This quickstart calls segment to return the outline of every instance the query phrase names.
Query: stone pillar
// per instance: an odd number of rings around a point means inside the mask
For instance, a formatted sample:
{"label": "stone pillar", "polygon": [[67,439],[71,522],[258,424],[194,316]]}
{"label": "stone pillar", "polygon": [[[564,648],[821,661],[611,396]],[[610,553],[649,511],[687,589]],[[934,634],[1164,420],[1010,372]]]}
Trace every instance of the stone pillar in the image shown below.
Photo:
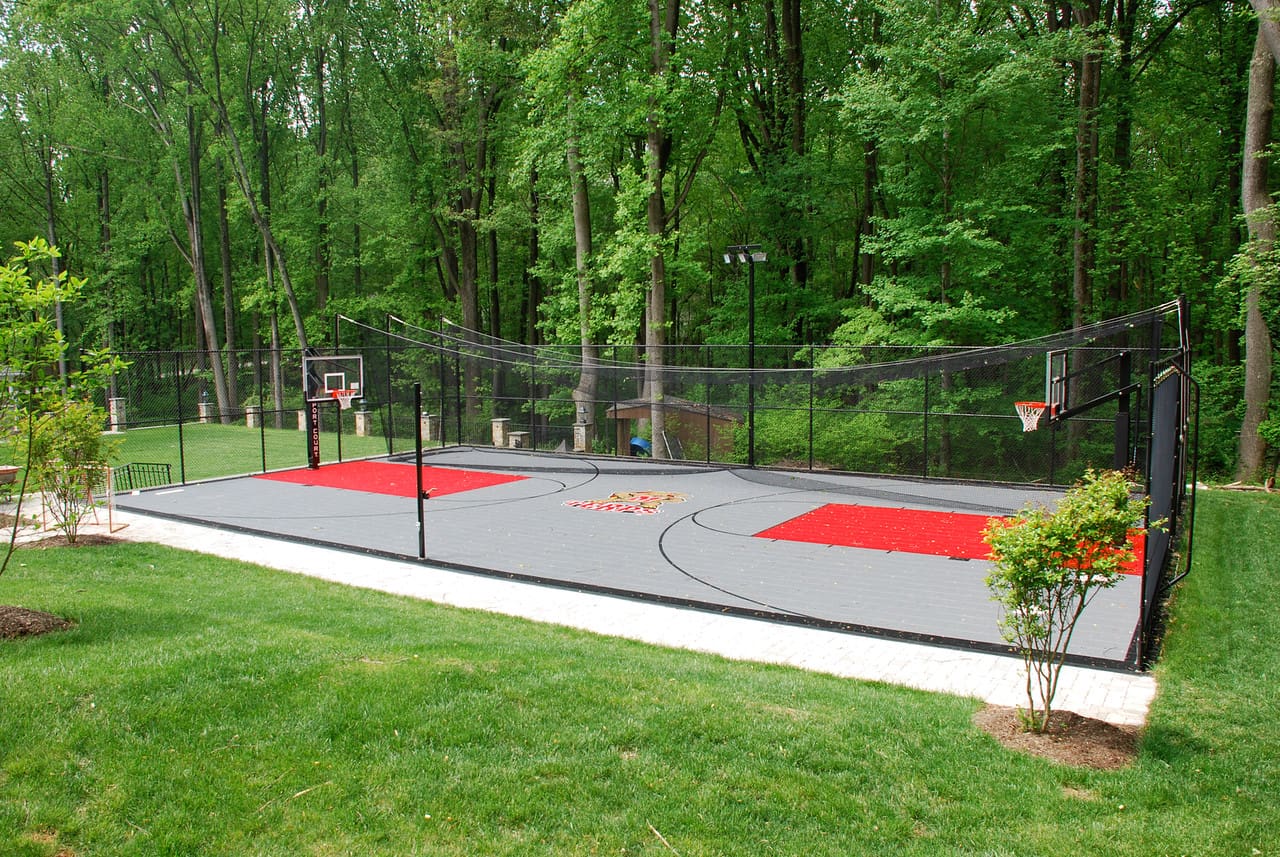
{"label": "stone pillar", "polygon": [[573,452],[590,452],[588,439],[590,427],[584,423],[578,423],[573,426]]}
{"label": "stone pillar", "polygon": [[359,410],[354,413],[355,429],[355,434],[360,437],[366,437],[371,435],[371,415],[369,411],[365,410]]}
{"label": "stone pillar", "polygon": [[247,405],[245,408],[245,419],[247,427],[252,429],[261,428],[262,424],[262,408],[258,405]]}
{"label": "stone pillar", "polygon": [[307,431],[307,413],[306,409],[301,409],[297,411],[297,426],[299,431]]}
{"label": "stone pillar", "polygon": [[509,432],[509,448],[516,449],[528,449],[532,448],[529,432],[521,431]]}
{"label": "stone pillar", "polygon": [[207,401],[202,401],[198,403],[198,415],[200,423],[208,423],[213,422],[216,415],[216,403],[212,403]]}
{"label": "stone pillar", "polygon": [[108,403],[109,421],[109,431],[114,432],[124,432],[127,421],[127,400],[124,398],[111,398]]}
{"label": "stone pillar", "polygon": [[422,436],[424,442],[437,443],[441,441],[441,418],[437,415],[424,413],[420,415],[421,430]]}
{"label": "stone pillar", "polygon": [[496,418],[491,421],[493,446],[501,448],[505,448],[509,446],[510,425],[510,420],[506,418]]}

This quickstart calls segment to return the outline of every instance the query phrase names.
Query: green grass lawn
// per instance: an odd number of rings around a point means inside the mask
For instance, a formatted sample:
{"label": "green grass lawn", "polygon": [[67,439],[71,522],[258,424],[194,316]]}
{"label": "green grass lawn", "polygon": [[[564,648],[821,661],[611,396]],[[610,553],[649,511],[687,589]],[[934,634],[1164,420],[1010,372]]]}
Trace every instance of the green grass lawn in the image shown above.
{"label": "green grass lawn", "polygon": [[368,592],[146,544],[22,551],[0,582],[0,601],[57,612],[77,620],[74,631],[0,644],[0,855],[993,855],[1272,855],[1280,842],[1278,706],[1280,497],[1206,492],[1202,495],[1194,571],[1179,592],[1159,673],[1160,689],[1136,764],[1116,772],[1068,768],[1008,751],[971,725],[973,701],[670,650]]}

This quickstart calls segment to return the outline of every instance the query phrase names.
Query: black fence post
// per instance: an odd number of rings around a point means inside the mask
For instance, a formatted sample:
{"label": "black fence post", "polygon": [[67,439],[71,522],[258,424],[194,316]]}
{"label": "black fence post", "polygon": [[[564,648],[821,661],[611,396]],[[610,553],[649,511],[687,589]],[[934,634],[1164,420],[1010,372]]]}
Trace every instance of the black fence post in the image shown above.
{"label": "black fence post", "polygon": [[186,484],[185,471],[185,447],[183,426],[184,422],[182,410],[182,372],[180,352],[174,352],[174,377],[179,447],[179,466],[180,484]]}
{"label": "black fence post", "polygon": [[[623,451],[618,444],[617,440],[619,434],[617,430],[617,426],[621,418],[618,413],[618,394],[620,379],[620,372],[615,372],[613,376],[612,390],[613,410],[615,415],[614,422],[615,452],[615,457],[621,456]],[[611,349],[613,364],[618,365],[617,352],[617,345],[613,345]]]}
{"label": "black fence post", "polygon": [[[386,433],[389,456],[395,453],[394,391],[392,369],[392,349],[390,331],[390,313],[386,317],[384,342],[385,352],[387,419]],[[414,420],[420,422],[420,414],[416,414]],[[415,407],[421,407],[419,402]]]}
{"label": "black fence post", "polygon": [[1127,390],[1132,381],[1132,360],[1130,352],[1124,351],[1119,356],[1119,375],[1116,389],[1125,390],[1120,396],[1115,420],[1114,435],[1113,468],[1121,471],[1129,464],[1131,457],[1130,450],[1131,436],[1130,394]]}
{"label": "black fence post", "polygon": [[462,397],[461,380],[462,364],[460,351],[455,351],[454,368],[454,381],[455,413],[458,442],[460,446],[464,442],[463,427]]}
{"label": "black fence post", "polygon": [[[705,370],[704,378],[706,411],[705,428],[705,462],[710,465],[712,458],[712,416],[711,412],[713,400],[712,395],[712,376],[709,370]],[[709,359],[705,361],[709,365]]]}
{"label": "black fence post", "polygon": [[[262,461],[262,470],[264,473],[268,470],[267,464],[266,445],[265,438],[266,412],[265,403],[264,386],[259,382],[257,391],[258,397],[259,412],[261,416],[259,421],[260,435],[260,445]],[[276,426],[280,425],[279,421],[283,415],[277,413],[276,418]]]}
{"label": "black fence post", "polygon": [[928,479],[929,471],[929,417],[930,395],[929,375],[926,371],[923,375],[924,388],[923,395],[923,424],[922,457],[922,476]]}
{"label": "black fence post", "polygon": [[[415,454],[418,555],[419,559],[425,559],[425,528],[424,501],[426,497],[423,488],[423,443],[421,418],[415,420]],[[414,409],[416,413],[421,414],[422,406],[422,391],[420,382],[414,382]]]}
{"label": "black fence post", "polygon": [[[438,339],[439,402],[440,444],[442,448],[446,445],[447,407],[447,370],[443,336]],[[418,414],[416,418],[420,421],[422,414]]]}
{"label": "black fence post", "polygon": [[811,343],[810,348],[810,362],[808,383],[808,471],[813,472],[815,459],[814,448],[815,397],[815,379],[816,349]]}
{"label": "black fence post", "polygon": [[529,387],[528,391],[529,407],[529,418],[530,422],[529,429],[532,448],[536,449],[538,445],[538,435],[536,421],[536,398],[537,394],[536,379],[536,350],[530,346],[529,353],[530,366],[529,371]]}

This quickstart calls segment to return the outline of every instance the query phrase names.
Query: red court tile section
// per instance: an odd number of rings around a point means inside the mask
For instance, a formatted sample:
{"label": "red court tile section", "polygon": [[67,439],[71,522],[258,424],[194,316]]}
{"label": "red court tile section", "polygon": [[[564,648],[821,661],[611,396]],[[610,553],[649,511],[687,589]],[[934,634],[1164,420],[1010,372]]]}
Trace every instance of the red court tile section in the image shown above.
{"label": "red court tile section", "polygon": [[981,538],[990,516],[981,515],[844,504],[828,504],[756,534],[757,537],[888,551],[895,551],[972,559],[987,559],[990,550]]}
{"label": "red court tile section", "polygon": [[[260,475],[258,478],[311,486],[335,488],[411,498],[415,496],[417,486],[413,466],[377,461],[355,461],[321,466],[315,470],[305,468]],[[423,466],[423,485],[432,498],[522,480],[527,477],[484,471],[473,471],[442,467]]]}
{"label": "red court tile section", "polygon": [[[981,537],[992,516],[971,514],[845,504],[829,504],[757,533],[756,537],[762,538],[950,557],[961,559],[989,559],[990,550]],[[1141,574],[1146,535],[1138,531],[1132,539],[1137,561],[1125,566],[1124,574]]]}

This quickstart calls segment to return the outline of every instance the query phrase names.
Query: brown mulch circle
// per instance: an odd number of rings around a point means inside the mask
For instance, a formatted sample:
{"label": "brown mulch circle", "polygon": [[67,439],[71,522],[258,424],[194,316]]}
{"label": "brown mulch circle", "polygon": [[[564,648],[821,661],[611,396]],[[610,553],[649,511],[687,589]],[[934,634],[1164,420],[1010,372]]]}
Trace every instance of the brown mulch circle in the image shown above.
{"label": "brown mulch circle", "polygon": [[[65,630],[73,627],[74,623],[60,616],[41,611],[14,606],[0,605],[0,639],[10,639],[33,636]],[[36,540],[20,543],[19,548],[23,550],[108,545],[122,541],[112,536],[93,534],[81,534],[72,545],[68,543],[65,535],[57,534]]]}
{"label": "brown mulch circle", "polygon": [[1053,711],[1050,718],[1050,729],[1044,733],[1026,732],[1015,708],[988,705],[973,716],[974,724],[985,731],[1007,748],[1043,758],[1060,764],[1101,769],[1118,769],[1128,765],[1136,758],[1139,733],[1138,727],[1119,726],[1066,711]]}
{"label": "brown mulch circle", "polygon": [[73,623],[63,617],[48,613],[14,606],[0,605],[0,639],[11,639],[20,637],[31,636],[65,630],[73,627]]}
{"label": "brown mulch circle", "polygon": [[95,534],[80,534],[74,543],[69,543],[64,535],[58,534],[34,540],[20,543],[20,548],[25,549],[72,548],[95,546],[101,546],[119,543],[123,540],[112,536]]}

